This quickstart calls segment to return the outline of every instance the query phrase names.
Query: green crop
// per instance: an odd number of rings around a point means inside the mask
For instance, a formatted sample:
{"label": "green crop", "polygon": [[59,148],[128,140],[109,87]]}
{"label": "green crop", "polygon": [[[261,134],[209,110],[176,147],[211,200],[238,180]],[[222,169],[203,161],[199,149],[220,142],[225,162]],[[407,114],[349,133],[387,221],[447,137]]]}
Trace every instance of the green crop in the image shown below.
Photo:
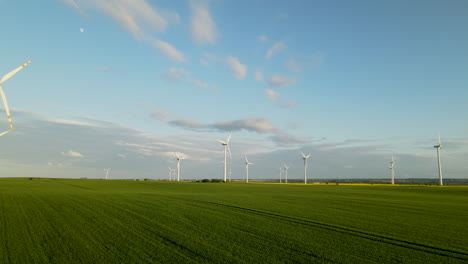
{"label": "green crop", "polygon": [[217,184],[164,182],[45,179],[0,179],[0,263],[388,263],[392,262],[415,263],[468,263],[468,188],[454,187],[366,186],[251,184]]}

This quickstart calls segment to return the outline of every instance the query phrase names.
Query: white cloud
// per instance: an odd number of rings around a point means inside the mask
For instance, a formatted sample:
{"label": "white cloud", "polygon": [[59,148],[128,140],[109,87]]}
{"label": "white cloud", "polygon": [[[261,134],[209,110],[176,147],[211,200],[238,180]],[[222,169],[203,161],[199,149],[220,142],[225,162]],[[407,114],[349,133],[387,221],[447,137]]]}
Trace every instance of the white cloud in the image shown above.
{"label": "white cloud", "polygon": [[259,69],[256,69],[255,75],[255,79],[260,82],[263,82],[264,80],[264,79],[263,75]]}
{"label": "white cloud", "polygon": [[270,49],[269,48],[265,57],[266,59],[270,59],[275,55],[284,50],[287,48],[285,44],[282,42],[276,42]]}
{"label": "white cloud", "polygon": [[240,131],[242,130],[260,133],[265,133],[272,132],[276,131],[275,127],[271,124],[269,120],[265,118],[243,118],[245,119],[233,120],[226,120],[220,121],[210,124],[203,124],[192,120],[184,119],[180,119],[167,122],[172,125],[192,130],[216,130],[229,132],[232,131]]}
{"label": "white cloud", "polygon": [[155,119],[162,121],[167,119],[170,115],[167,111],[163,110],[161,110],[157,109],[150,113],[150,116]]}
{"label": "white cloud", "polygon": [[241,64],[239,60],[237,58],[230,56],[229,55],[226,59],[226,63],[231,70],[233,74],[233,75],[236,79],[241,80],[245,79],[245,78],[247,74],[247,66],[243,64]]}
{"label": "white cloud", "polygon": [[281,94],[270,89],[265,89],[265,94],[267,95],[268,99],[276,103],[276,105],[282,108],[292,108],[296,106],[297,104],[295,101],[288,99],[281,95]]}
{"label": "white cloud", "polygon": [[164,32],[168,26],[169,23],[167,18],[165,18],[161,12],[152,6],[145,0],[134,0],[130,1],[124,0],[108,0],[104,1],[84,1],[98,9],[111,17],[131,33],[138,39],[142,39],[147,35],[144,31],[148,30],[149,31]]}
{"label": "white cloud", "polygon": [[172,60],[176,62],[185,62],[186,60],[182,52],[181,52],[174,47],[168,43],[157,39],[153,39],[152,42],[153,46],[159,49],[162,53],[164,55]]}
{"label": "white cloud", "polygon": [[126,158],[126,155],[122,154],[118,153],[120,154],[117,154],[117,157],[122,158]]}
{"label": "white cloud", "polygon": [[260,35],[256,38],[261,42],[267,42],[268,41],[268,37],[264,35]]}
{"label": "white cloud", "polygon": [[196,85],[202,88],[207,88],[205,89],[209,88],[209,84],[203,82],[197,79],[193,79],[192,82]]}
{"label": "white cloud", "polygon": [[85,157],[80,153],[72,150],[67,151],[69,152],[62,152],[60,153],[64,156],[75,158],[81,158]]}
{"label": "white cloud", "polygon": [[272,86],[277,87],[281,87],[283,88],[291,85],[295,83],[296,81],[296,79],[294,78],[290,78],[279,75],[272,75],[268,81],[268,83]]}
{"label": "white cloud", "polygon": [[270,89],[265,89],[265,92],[267,96],[270,100],[275,101],[278,99],[280,94],[279,93],[274,91]]}
{"label": "white cloud", "polygon": [[192,16],[190,29],[191,33],[192,39],[196,44],[213,44],[216,42],[217,36],[216,26],[214,21],[211,16],[210,12],[204,2],[192,0],[191,3]]}

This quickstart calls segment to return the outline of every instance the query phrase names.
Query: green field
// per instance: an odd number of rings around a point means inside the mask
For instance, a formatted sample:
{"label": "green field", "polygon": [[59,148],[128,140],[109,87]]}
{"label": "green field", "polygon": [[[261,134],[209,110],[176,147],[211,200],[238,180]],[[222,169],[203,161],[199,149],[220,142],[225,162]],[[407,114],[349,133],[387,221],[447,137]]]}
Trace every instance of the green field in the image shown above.
{"label": "green field", "polygon": [[0,179],[0,263],[388,263],[393,262],[416,263],[468,263],[468,188],[454,187],[364,186],[251,184],[180,183],[168,182],[42,179]]}

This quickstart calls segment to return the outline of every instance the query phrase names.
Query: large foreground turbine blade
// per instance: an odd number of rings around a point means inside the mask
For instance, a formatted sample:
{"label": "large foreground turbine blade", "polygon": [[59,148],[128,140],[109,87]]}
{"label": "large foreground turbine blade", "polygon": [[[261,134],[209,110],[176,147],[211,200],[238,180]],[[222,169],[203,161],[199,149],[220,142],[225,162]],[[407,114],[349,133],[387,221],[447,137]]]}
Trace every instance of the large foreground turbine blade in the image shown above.
{"label": "large foreground turbine blade", "polygon": [[306,158],[304,153],[302,151],[301,153],[304,159],[305,158]]}
{"label": "large foreground turbine blade", "polygon": [[230,134],[226,141],[226,142],[228,145],[232,134]]}
{"label": "large foreground turbine blade", "polygon": [[223,141],[218,139],[217,141],[224,145],[227,145],[227,143]]}
{"label": "large foreground turbine blade", "polygon": [[17,68],[4,76],[0,79],[0,85],[4,83],[7,80],[13,76],[19,71],[26,66],[31,62],[31,60],[27,62]]}
{"label": "large foreground turbine blade", "polygon": [[7,74],[0,79],[0,94],[2,98],[3,103],[7,117],[9,123],[10,129],[1,133],[0,132],[0,136],[2,136],[9,132],[13,131],[14,129],[12,123],[11,116],[7,100],[4,92],[1,86],[2,82],[3,83],[14,75],[23,68],[28,65],[31,61],[31,60],[24,64]]}
{"label": "large foreground turbine blade", "polygon": [[10,129],[1,133],[0,136],[4,136],[3,135],[8,133],[14,130],[12,123],[10,112],[6,97],[3,90],[0,85],[0,94],[2,98],[3,103],[8,120],[10,128]]}

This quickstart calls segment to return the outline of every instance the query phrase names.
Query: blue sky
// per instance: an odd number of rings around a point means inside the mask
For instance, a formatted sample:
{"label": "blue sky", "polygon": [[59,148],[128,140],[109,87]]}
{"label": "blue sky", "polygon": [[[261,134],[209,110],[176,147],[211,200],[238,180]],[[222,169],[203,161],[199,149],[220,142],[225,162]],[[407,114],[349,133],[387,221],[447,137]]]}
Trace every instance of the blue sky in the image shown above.
{"label": "blue sky", "polygon": [[[384,178],[389,176],[388,163],[393,152],[396,158],[396,177],[437,177],[435,144],[440,131],[443,141],[443,168],[445,177],[458,178],[468,177],[468,103],[468,3],[462,0],[436,1],[236,1],[63,0],[22,1],[0,0],[2,11],[0,29],[2,33],[0,75],[7,73],[30,59],[32,63],[2,85],[8,98],[16,130],[0,138],[0,165],[2,176],[71,177],[103,178],[104,168],[111,167],[111,178],[167,178],[168,166],[175,167],[174,150],[188,156],[182,165],[181,178],[222,178],[222,147],[215,139],[225,139],[232,130],[232,169],[234,179],[244,176],[243,154],[256,164],[249,169],[251,178],[277,178],[279,165],[287,163],[291,166],[289,177],[300,178],[302,171],[301,151],[312,153],[308,170],[310,178]],[[8,129],[6,116],[0,119],[1,131]]]}

